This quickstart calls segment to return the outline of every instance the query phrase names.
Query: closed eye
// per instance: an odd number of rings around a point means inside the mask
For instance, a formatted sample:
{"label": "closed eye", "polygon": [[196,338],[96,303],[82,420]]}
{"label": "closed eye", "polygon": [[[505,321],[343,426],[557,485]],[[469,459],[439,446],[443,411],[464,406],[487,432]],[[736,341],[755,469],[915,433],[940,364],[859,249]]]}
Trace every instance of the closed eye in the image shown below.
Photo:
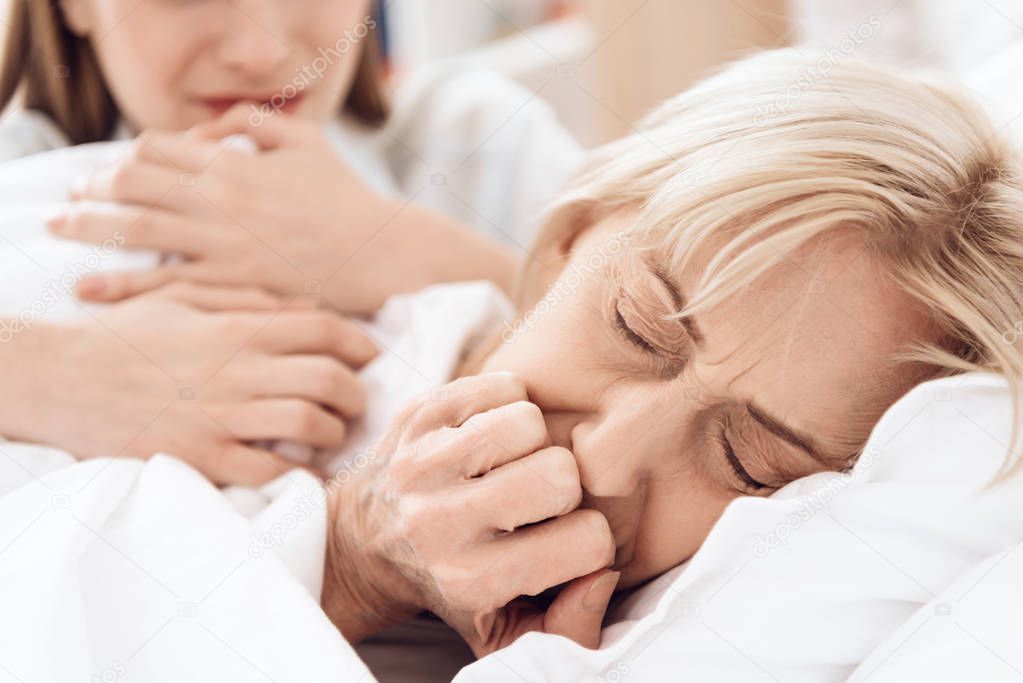
{"label": "closed eye", "polygon": [[745,484],[754,490],[760,490],[768,488],[767,485],[753,478],[746,469],[736,454],[726,434],[724,429],[722,429],[719,439],[721,443],[725,458],[735,475]]}
{"label": "closed eye", "polygon": [[617,306],[615,308],[615,320],[616,326],[625,339],[645,352],[656,355],[657,351],[654,346],[630,328]]}

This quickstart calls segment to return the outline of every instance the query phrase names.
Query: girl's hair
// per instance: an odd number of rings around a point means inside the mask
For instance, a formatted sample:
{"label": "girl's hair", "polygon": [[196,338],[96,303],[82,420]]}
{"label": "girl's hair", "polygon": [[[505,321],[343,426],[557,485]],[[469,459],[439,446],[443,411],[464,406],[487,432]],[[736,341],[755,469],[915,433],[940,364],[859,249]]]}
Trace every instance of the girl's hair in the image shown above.
{"label": "girl's hair", "polygon": [[[63,130],[73,145],[108,139],[114,131],[120,115],[106,84],[95,53],[88,39],[77,36],[64,23],[58,0],[11,0],[0,68],[0,112],[9,105],[21,86],[24,93],[24,107],[45,113]],[[367,125],[379,125],[387,118],[388,109],[382,83],[380,49],[376,40],[366,40],[352,86],[343,107]]]}
{"label": "girl's hair", "polygon": [[854,234],[891,283],[910,295],[939,328],[941,343],[916,345],[899,359],[925,362],[937,376],[965,371],[989,371],[1005,377],[1011,385],[1016,417],[1011,444],[1017,443],[1023,381],[1023,179],[1019,160],[976,104],[956,88],[922,78],[901,77],[879,68],[818,55],[803,58],[790,50],[764,53],[739,62],[661,106],[632,135],[599,149],[549,212],[537,247],[566,242],[580,229],[616,211],[639,208],[639,218],[627,230],[642,244],[665,247],[677,268],[685,268],[698,250],[712,255],[682,315],[708,308],[747,285],[811,240],[829,235]]}

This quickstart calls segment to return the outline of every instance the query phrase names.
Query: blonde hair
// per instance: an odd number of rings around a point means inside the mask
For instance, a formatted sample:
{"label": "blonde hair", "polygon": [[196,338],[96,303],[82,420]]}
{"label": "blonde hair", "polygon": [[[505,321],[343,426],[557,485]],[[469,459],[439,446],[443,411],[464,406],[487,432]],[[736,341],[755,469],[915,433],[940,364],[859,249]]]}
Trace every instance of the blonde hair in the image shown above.
{"label": "blonde hair", "polygon": [[[39,111],[49,116],[67,136],[72,145],[107,140],[114,131],[120,116],[90,41],[73,33],[64,22],[59,0],[11,0],[0,65],[0,112],[11,104],[19,90],[23,93],[25,108]],[[352,86],[342,106],[362,122],[372,126],[383,124],[389,113],[383,84],[378,43],[368,39],[363,46]]]}
{"label": "blonde hair", "polygon": [[762,275],[812,239],[841,231],[855,233],[891,283],[909,294],[940,328],[941,344],[918,344],[903,357],[933,366],[935,376],[966,371],[989,371],[1008,379],[1014,399],[1013,448],[1017,442],[1023,365],[1020,336],[1012,331],[1023,326],[1023,179],[1019,160],[975,103],[953,87],[921,78],[900,77],[877,67],[784,51],[766,52],[735,64],[660,107],[631,135],[593,152],[589,162],[550,211],[537,248],[568,239],[581,228],[620,210],[640,209],[631,232],[668,249],[677,268],[684,268],[701,248],[714,254],[681,316],[707,309]]}

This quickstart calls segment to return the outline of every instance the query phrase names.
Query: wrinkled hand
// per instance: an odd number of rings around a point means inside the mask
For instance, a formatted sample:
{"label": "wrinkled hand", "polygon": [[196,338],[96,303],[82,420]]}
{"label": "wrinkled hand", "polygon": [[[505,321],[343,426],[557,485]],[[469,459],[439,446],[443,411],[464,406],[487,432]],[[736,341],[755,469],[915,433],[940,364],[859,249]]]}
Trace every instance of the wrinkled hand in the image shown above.
{"label": "wrinkled hand", "polygon": [[[403,268],[385,269],[414,237],[398,234],[389,221],[403,206],[372,191],[331,149],[320,125],[286,117],[269,118],[258,128],[248,122],[249,109],[241,104],[220,119],[187,132],[147,131],[134,141],[130,153],[114,165],[87,178],[72,193],[72,206],[48,224],[55,235],[99,245],[120,230],[128,246],[182,255],[185,261],[148,271],[96,275],[82,280],[79,292],[85,300],[115,301],[176,281],[259,287],[281,294],[321,294],[339,310],[365,312],[379,303],[380,291],[407,290],[393,280],[400,279]],[[219,138],[244,132],[262,148],[258,154],[223,143]]]}
{"label": "wrinkled hand", "polygon": [[178,283],[109,307],[75,324],[34,328],[17,342],[27,346],[7,390],[22,398],[11,423],[3,425],[5,436],[57,446],[82,457],[117,455],[145,458],[162,451],[186,460],[217,483],[260,484],[295,466],[282,457],[252,444],[264,440],[288,440],[316,447],[335,447],[345,438],[345,420],[359,416],[365,399],[362,384],[352,370],[375,356],[375,346],[355,325],[335,315],[253,289],[215,288]]}
{"label": "wrinkled hand", "polygon": [[[614,561],[615,543],[606,519],[598,511],[578,508],[582,495],[574,456],[566,449],[551,446],[541,410],[531,403],[521,382],[507,373],[462,378],[406,408],[377,447],[370,467],[344,483],[331,487],[332,516],[323,607],[351,642],[423,610],[430,609],[458,631],[480,657],[507,645],[524,632],[535,630],[563,635],[591,648],[599,645],[600,626],[619,574],[606,569]],[[545,612],[515,601],[519,596],[534,595],[569,582]]]}

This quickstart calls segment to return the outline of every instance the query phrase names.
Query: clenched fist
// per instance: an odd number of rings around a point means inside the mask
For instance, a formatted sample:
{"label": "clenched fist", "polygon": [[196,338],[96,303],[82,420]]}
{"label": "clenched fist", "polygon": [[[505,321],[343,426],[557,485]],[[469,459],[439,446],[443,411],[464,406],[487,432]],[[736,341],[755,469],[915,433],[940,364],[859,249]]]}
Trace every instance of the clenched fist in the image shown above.
{"label": "clenched fist", "polygon": [[[528,398],[523,383],[508,373],[462,378],[410,405],[398,417],[377,447],[372,466],[330,492],[331,520],[323,608],[352,642],[425,609],[435,612],[462,635],[479,656],[505,646],[526,631],[536,630],[563,635],[592,648],[598,645],[601,622],[619,575],[607,569],[614,561],[615,543],[606,519],[598,511],[579,508],[582,496],[575,457],[565,448],[552,447],[542,413]],[[536,594],[568,582],[546,612],[514,601],[520,596]]]}

